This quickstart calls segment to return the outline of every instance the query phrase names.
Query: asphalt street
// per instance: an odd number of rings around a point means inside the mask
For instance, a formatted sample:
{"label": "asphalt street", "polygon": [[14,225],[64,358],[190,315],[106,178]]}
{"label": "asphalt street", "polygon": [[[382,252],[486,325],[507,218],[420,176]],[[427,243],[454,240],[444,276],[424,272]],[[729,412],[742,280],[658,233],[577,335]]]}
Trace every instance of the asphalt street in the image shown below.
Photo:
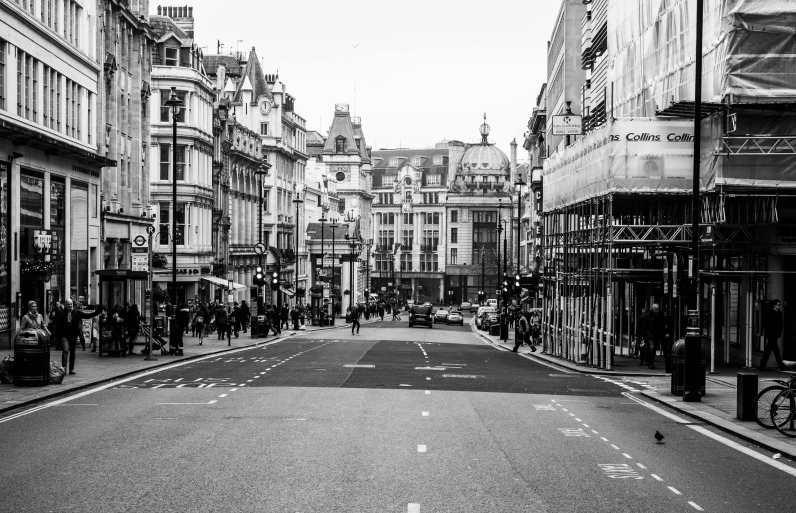
{"label": "asphalt street", "polygon": [[[364,325],[358,336],[345,329],[317,332],[151,371],[0,418],[0,449],[4,457],[0,489],[1,511],[110,511],[439,512],[779,511],[794,502],[795,466],[745,442],[649,405],[628,389],[652,386],[637,380],[608,379],[559,369],[485,344],[466,326],[409,327],[405,320]],[[654,439],[655,430],[666,436],[661,444]]]}

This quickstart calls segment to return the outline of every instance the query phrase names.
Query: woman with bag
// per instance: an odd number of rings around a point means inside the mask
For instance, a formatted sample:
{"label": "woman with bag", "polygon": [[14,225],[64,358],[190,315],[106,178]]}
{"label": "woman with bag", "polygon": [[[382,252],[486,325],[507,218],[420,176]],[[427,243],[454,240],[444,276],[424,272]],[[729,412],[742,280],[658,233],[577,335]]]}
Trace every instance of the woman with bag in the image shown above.
{"label": "woman with bag", "polygon": [[32,300],[28,302],[28,311],[21,320],[20,325],[20,330],[27,329],[38,329],[43,330],[50,339],[52,338],[52,334],[44,323],[43,316],[38,311],[38,306],[36,302]]}
{"label": "woman with bag", "polygon": [[536,348],[528,342],[528,338],[530,335],[530,329],[529,324],[524,314],[519,314],[515,336],[515,345],[512,351],[514,352],[518,352],[518,348],[524,343],[528,343],[530,347],[532,352],[536,352]]}
{"label": "woman with bag", "polygon": [[130,355],[133,355],[135,342],[140,330],[141,316],[137,304],[133,304],[128,311],[126,318],[128,343],[128,350]]}

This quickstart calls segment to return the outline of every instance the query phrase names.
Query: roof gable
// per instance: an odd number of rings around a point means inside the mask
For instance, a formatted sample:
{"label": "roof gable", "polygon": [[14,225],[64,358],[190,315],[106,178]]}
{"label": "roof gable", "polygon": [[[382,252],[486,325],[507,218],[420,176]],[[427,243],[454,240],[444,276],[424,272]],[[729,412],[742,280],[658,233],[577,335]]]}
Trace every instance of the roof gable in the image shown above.
{"label": "roof gable", "polygon": [[358,154],[359,152],[356,143],[353,127],[350,116],[346,113],[339,112],[335,114],[330,131],[325,143],[323,151],[324,154],[332,154],[336,153],[336,140],[341,137],[345,138],[346,142],[345,154]]}
{"label": "roof gable", "polygon": [[238,81],[238,86],[233,101],[237,102],[241,101],[241,92],[248,82],[250,90],[253,91],[251,103],[255,104],[260,97],[264,96],[273,102],[274,98],[268,87],[259,59],[253,46],[242,74],[245,79]]}

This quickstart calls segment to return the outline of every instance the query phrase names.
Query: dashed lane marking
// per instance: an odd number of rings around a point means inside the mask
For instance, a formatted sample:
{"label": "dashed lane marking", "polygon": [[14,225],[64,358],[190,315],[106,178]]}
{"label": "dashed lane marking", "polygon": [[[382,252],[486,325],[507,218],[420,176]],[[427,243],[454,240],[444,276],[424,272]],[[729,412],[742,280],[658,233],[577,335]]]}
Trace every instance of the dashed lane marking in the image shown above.
{"label": "dashed lane marking", "polygon": [[699,505],[692,501],[689,501],[688,504],[698,511],[704,511],[704,509],[699,506]]}
{"label": "dashed lane marking", "polygon": [[418,445],[417,448],[417,452],[423,453],[427,452],[427,448],[426,445]]}
{"label": "dashed lane marking", "polygon": [[637,463],[637,466],[642,469],[645,470],[647,470],[647,466],[646,468],[643,464],[640,463]]}
{"label": "dashed lane marking", "polygon": [[443,374],[442,377],[445,378],[467,378],[474,379],[478,377],[479,376],[474,375],[454,374]]}
{"label": "dashed lane marking", "polygon": [[632,459],[632,458],[629,454],[625,453],[622,453],[624,457],[626,457],[628,459]]}
{"label": "dashed lane marking", "polygon": [[430,395],[431,393],[431,391],[427,391],[429,390],[425,391],[426,396],[427,395]]}
{"label": "dashed lane marking", "polygon": [[347,368],[375,368],[375,365],[365,364],[345,364],[344,367]]}
{"label": "dashed lane marking", "polygon": [[422,416],[424,417],[428,417],[429,416],[429,412],[424,412],[426,411],[422,412]]}
{"label": "dashed lane marking", "polygon": [[664,480],[656,474],[650,474],[653,478],[660,482],[663,482]]}
{"label": "dashed lane marking", "polygon": [[619,447],[614,444],[611,444],[611,447],[616,450],[619,450]]}
{"label": "dashed lane marking", "polygon": [[682,493],[675,488],[671,486],[668,486],[668,487],[671,491],[677,495],[682,495]]}
{"label": "dashed lane marking", "polygon": [[228,394],[223,394],[219,395],[219,398],[222,398],[227,397]]}
{"label": "dashed lane marking", "polygon": [[420,513],[420,505],[417,503],[409,503],[407,507],[407,513]]}

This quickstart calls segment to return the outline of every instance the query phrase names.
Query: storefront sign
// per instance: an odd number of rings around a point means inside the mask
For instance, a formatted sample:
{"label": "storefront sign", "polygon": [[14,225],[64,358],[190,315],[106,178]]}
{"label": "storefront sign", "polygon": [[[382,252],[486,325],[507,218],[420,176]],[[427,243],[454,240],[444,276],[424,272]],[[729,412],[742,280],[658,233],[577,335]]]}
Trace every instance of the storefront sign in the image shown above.
{"label": "storefront sign", "polygon": [[582,117],[579,115],[560,115],[552,116],[553,135],[579,135],[583,133],[582,124]]}
{"label": "storefront sign", "polygon": [[52,230],[31,230],[29,233],[29,242],[30,244],[28,253],[37,255],[39,256],[50,255],[53,247],[53,237],[56,236]]}

